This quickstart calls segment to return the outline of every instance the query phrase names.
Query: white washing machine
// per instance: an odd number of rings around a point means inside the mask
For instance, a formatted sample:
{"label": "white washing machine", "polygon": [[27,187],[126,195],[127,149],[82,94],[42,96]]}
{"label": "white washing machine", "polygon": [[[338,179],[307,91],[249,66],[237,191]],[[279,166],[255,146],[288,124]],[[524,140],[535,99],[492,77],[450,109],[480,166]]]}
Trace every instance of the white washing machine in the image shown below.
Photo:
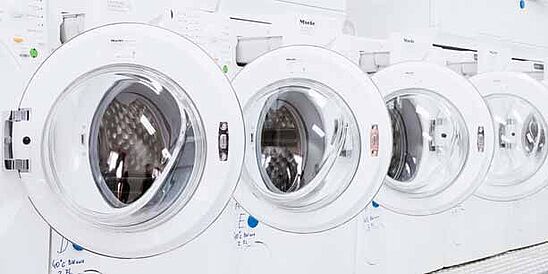
{"label": "white washing machine", "polygon": [[548,88],[536,80],[524,74],[507,72],[509,73],[496,73],[479,75],[472,79],[473,82],[484,96],[491,109],[495,122],[495,128],[499,127],[498,146],[491,170],[484,184],[476,194],[484,199],[501,202],[513,202],[515,212],[511,212],[512,219],[517,221],[512,225],[518,229],[513,231],[507,236],[509,249],[517,248],[544,242],[548,237],[540,212],[543,207],[543,203],[532,203],[520,200],[527,199],[537,199],[538,193],[548,185],[548,163],[546,159],[547,150],[545,136],[548,118],[548,104],[545,103],[548,98]]}
{"label": "white washing machine", "polygon": [[[215,273],[233,273],[234,266],[230,250],[200,244],[200,240],[216,229],[215,222],[226,205],[239,178],[244,155],[244,131],[240,106],[228,80],[210,57],[192,42],[172,32],[148,25],[127,23],[110,25],[85,32],[54,52],[43,64],[32,78],[15,113],[19,119],[13,123],[11,147],[18,171],[32,203],[43,218],[56,232],[73,242],[51,247],[50,273],[78,273],[93,271],[100,273],[151,273],[168,269],[185,268],[192,272]],[[232,241],[231,235],[215,238],[221,248],[228,246],[221,243]]]}
{"label": "white washing machine", "polygon": [[[328,47],[340,35],[344,32],[345,13],[328,7],[344,1],[315,1],[316,6],[301,5],[303,1],[290,1],[294,3],[278,1],[267,1],[257,2],[252,5],[245,1],[222,1],[220,11],[229,13],[234,32],[237,37],[236,54],[236,63],[239,71],[262,54],[283,46],[294,45],[311,45],[323,47]],[[301,271],[305,273],[316,272],[352,272],[354,263],[354,249],[357,226],[355,222],[349,222],[328,231],[317,233],[294,233],[290,231],[284,231],[261,223],[260,218],[250,213],[236,203],[234,207],[236,211],[235,229],[234,233],[237,245],[241,252],[241,273],[248,273],[256,271],[260,266],[260,262],[269,261],[266,265],[273,266],[271,271]],[[245,7],[238,7],[238,4],[245,4]]]}
{"label": "white washing machine", "polygon": [[[542,216],[542,208],[548,206],[547,196],[548,190],[544,188],[539,192],[515,201],[512,213],[511,220],[513,220],[513,225],[511,233],[508,237],[510,241],[511,248],[518,248],[532,245],[548,241],[548,230],[546,229],[547,223]],[[522,72],[539,81],[543,81],[545,72],[545,63],[537,61],[514,59],[511,63],[509,70],[513,71]],[[530,102],[539,109],[545,107],[541,101]],[[545,91],[539,94],[545,94],[548,90]],[[542,181],[544,179],[537,179]]]}
{"label": "white washing machine", "polygon": [[444,266],[451,239],[449,234],[451,215],[458,210],[458,204],[472,195],[486,173],[492,156],[493,146],[493,132],[489,112],[481,97],[469,81],[446,67],[423,61],[400,62],[404,60],[428,60],[433,50],[432,43],[415,37],[395,36],[389,41],[344,36],[333,46],[336,50],[348,56],[366,72],[372,74],[374,81],[384,95],[392,118],[394,139],[391,167],[383,187],[373,202],[357,220],[359,226],[357,244],[356,273],[421,273],[433,271]]}
{"label": "white washing machine", "polygon": [[367,226],[361,230],[362,235],[358,242],[365,246],[358,260],[366,260],[360,273],[364,273],[372,268],[384,273],[419,273],[431,271],[443,266],[448,238],[446,221],[450,211],[472,194],[482,181],[488,169],[493,153],[493,131],[489,112],[481,97],[473,86],[465,79],[447,68],[423,62],[406,62],[393,65],[375,74],[372,79],[384,95],[392,120],[394,140],[391,166],[385,181],[373,204],[366,211]]}
{"label": "white washing machine", "polygon": [[[476,196],[472,196],[448,212],[446,222],[448,242],[444,243],[445,257],[444,267],[456,265],[479,259],[511,249],[512,244],[509,235],[515,229],[519,221],[515,221],[510,217],[516,204],[512,203],[496,203]],[[431,61],[444,65],[463,76],[469,77],[489,71],[498,71],[503,70],[508,66],[510,59],[509,51],[499,46],[486,44],[480,45],[477,41],[465,40],[459,37],[450,37],[445,37],[444,42],[436,44],[436,50],[432,52],[428,58]]]}
{"label": "white washing machine", "polygon": [[[545,145],[544,136],[546,116],[543,98],[548,95],[548,90],[538,81],[523,73],[509,72],[480,73],[470,79],[484,97],[492,112],[495,128],[495,154],[491,168],[486,180],[473,197],[461,205],[461,211],[454,215],[453,226],[459,228],[452,231],[452,248],[447,264],[454,265],[491,256],[513,249],[524,247],[545,241],[548,235],[543,228],[543,222],[539,210],[543,204],[541,194],[547,183],[545,179]],[[472,228],[469,224],[475,224]]]}
{"label": "white washing machine", "polygon": [[[159,25],[186,37],[206,51],[226,75],[232,75],[236,72],[234,63],[235,39],[231,31],[228,17],[204,8],[200,2],[195,5],[190,5],[192,1],[184,1],[176,3],[140,3],[126,2],[122,7],[111,1],[100,1],[92,3],[80,2],[52,1],[52,18],[58,19],[52,40],[59,44],[59,34],[71,32],[58,30],[64,28],[68,30],[81,28],[85,29],[95,26],[119,21],[147,22]],[[186,255],[185,251],[170,252],[169,255],[154,259],[154,265],[160,260],[163,264],[170,265],[178,261],[182,264],[188,259],[194,263],[216,260],[215,257],[223,257],[216,266],[203,267],[203,272],[214,273],[232,273],[235,268],[230,265],[236,264],[236,259],[232,259],[237,251],[233,233],[237,213],[231,203],[210,229],[196,241],[190,243],[190,250],[202,249],[208,247],[215,246],[216,252],[201,253],[195,257]],[[74,244],[57,233],[53,231],[51,241],[52,248],[51,255],[51,261],[69,260],[73,257],[84,258],[102,270],[117,269],[126,262],[103,256],[97,256],[81,249],[78,244]],[[141,273],[147,273],[151,268],[142,268],[143,264],[152,264],[147,260],[133,261],[129,270]],[[73,35],[77,35],[79,31],[74,31]],[[204,258],[196,259],[199,255]]]}
{"label": "white washing machine", "polygon": [[259,269],[264,273],[353,273],[354,235],[330,241],[325,239],[340,235],[335,228],[342,227],[364,208],[378,190],[388,168],[391,152],[390,120],[382,98],[371,80],[347,59],[331,51],[311,46],[292,46],[278,49],[261,56],[244,68],[233,80],[233,86],[243,105],[246,128],[246,157],[243,174],[234,196],[238,203],[254,217],[246,221],[250,229],[246,236],[242,273],[254,273]]}

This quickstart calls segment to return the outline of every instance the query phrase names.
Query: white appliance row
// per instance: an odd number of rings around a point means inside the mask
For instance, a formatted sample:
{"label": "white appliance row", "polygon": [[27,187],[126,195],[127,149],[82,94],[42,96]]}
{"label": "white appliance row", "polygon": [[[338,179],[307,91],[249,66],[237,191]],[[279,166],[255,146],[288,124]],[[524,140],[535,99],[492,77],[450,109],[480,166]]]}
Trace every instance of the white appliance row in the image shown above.
{"label": "white appliance row", "polygon": [[[28,273],[145,273],[177,269],[199,273],[369,273],[425,272],[543,241],[546,234],[537,224],[547,172],[545,134],[548,111],[546,87],[532,77],[514,72],[489,72],[481,66],[492,61],[484,48],[457,51],[404,36],[386,42],[355,37],[340,6],[323,6],[321,1],[310,3],[267,2],[273,13],[258,17],[257,10],[236,1],[189,7],[174,6],[157,12],[123,1],[106,1],[106,7],[82,3],[64,11],[65,3],[50,0],[48,34],[30,41],[55,51],[43,62],[47,50],[32,45],[16,58],[9,57],[15,51],[8,46],[1,58],[15,60],[1,70],[12,75],[3,110],[3,183],[7,194],[0,207],[7,229],[0,234],[10,248],[0,250],[2,273],[24,268]],[[17,73],[18,58],[32,61],[25,72]],[[15,34],[3,41],[26,44]],[[32,76],[25,89],[22,76]]]}

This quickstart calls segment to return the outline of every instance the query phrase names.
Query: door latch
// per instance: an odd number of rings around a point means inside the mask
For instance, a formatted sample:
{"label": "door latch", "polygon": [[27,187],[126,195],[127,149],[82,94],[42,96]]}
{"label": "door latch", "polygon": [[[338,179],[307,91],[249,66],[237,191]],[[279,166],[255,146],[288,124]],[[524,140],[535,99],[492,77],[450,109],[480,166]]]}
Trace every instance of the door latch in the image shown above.
{"label": "door latch", "polygon": [[228,122],[220,122],[219,127],[218,140],[219,160],[223,162],[228,161],[229,143],[229,141]]}
{"label": "door latch", "polygon": [[485,130],[483,126],[479,126],[478,128],[477,135],[477,142],[478,152],[484,152],[485,150]]}
{"label": "door latch", "polygon": [[378,157],[379,153],[379,129],[377,124],[375,124],[371,126],[370,137],[370,155],[373,157]]}

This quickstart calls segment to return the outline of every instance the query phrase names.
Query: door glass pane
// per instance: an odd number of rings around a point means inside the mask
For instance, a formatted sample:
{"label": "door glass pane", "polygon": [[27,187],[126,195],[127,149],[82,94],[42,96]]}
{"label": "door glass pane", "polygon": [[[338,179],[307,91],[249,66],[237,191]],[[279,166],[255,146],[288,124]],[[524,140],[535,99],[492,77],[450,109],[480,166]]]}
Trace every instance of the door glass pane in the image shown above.
{"label": "door glass pane", "polygon": [[443,190],[453,182],[458,177],[466,162],[469,146],[467,127],[459,111],[445,98],[431,91],[414,89],[406,89],[395,93],[387,99],[387,105],[392,120],[393,136],[393,153],[387,179],[388,185],[399,190],[419,195],[433,195]]}
{"label": "door glass pane", "polygon": [[338,196],[350,183],[359,162],[360,150],[360,133],[355,119],[347,104],[330,88],[320,83],[304,79],[288,79],[273,84],[256,93],[244,110],[248,126],[255,129],[256,143],[254,148],[257,166],[247,166],[248,169],[259,169],[260,178],[253,178],[254,188],[267,198],[284,207],[322,206]]}
{"label": "door glass pane", "polygon": [[63,93],[57,101],[48,120],[46,139],[49,145],[44,153],[51,168],[49,180],[58,191],[63,201],[75,212],[94,224],[119,229],[130,229],[146,223],[154,224],[168,218],[156,218],[176,213],[190,199],[200,181],[205,161],[205,143],[204,132],[198,112],[184,90],[171,79],[159,72],[143,66],[120,64],[100,68],[90,72],[75,80]]}
{"label": "door glass pane", "polygon": [[492,114],[495,125],[495,139],[496,146],[494,158],[489,172],[486,179],[486,183],[493,185],[513,185],[521,183],[533,176],[544,163],[547,154],[546,139],[546,123],[544,119],[537,109],[529,102],[519,97],[511,95],[492,95],[486,97],[486,101]]}

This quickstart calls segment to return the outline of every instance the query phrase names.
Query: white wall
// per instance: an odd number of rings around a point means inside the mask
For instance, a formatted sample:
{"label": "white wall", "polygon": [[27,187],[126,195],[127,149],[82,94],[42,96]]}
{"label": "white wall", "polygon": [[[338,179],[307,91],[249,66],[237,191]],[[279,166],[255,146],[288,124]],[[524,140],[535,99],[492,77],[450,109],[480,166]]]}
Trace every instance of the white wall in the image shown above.
{"label": "white wall", "polygon": [[411,30],[415,30],[428,28],[430,19],[429,12],[429,0],[347,0],[347,13],[350,20],[354,23],[359,35],[374,38],[388,38],[392,32],[408,32]]}
{"label": "white wall", "polygon": [[548,52],[548,0],[527,0],[525,9],[520,9],[519,0],[379,0],[347,0],[348,16],[355,24],[359,35],[368,37],[381,38],[387,38],[392,32],[414,33],[419,32],[440,33],[453,35],[483,41],[489,40],[513,44],[515,48],[526,48],[519,55],[525,55],[530,51],[533,56],[542,55],[538,52]]}
{"label": "white wall", "polygon": [[471,32],[475,35],[507,39],[517,42],[537,45],[548,46],[548,2],[544,1],[527,1],[525,9],[520,9],[518,0],[484,0],[480,1],[466,0],[453,1],[449,0],[430,0],[436,3],[436,15],[433,19],[435,26],[443,30],[446,30],[464,35]]}
{"label": "white wall", "polygon": [[345,17],[346,3],[347,0],[219,0],[219,6],[218,10],[223,13],[228,14],[231,16],[262,21],[266,21],[269,15],[278,15],[290,12],[292,13],[305,14],[323,14],[334,18]]}

